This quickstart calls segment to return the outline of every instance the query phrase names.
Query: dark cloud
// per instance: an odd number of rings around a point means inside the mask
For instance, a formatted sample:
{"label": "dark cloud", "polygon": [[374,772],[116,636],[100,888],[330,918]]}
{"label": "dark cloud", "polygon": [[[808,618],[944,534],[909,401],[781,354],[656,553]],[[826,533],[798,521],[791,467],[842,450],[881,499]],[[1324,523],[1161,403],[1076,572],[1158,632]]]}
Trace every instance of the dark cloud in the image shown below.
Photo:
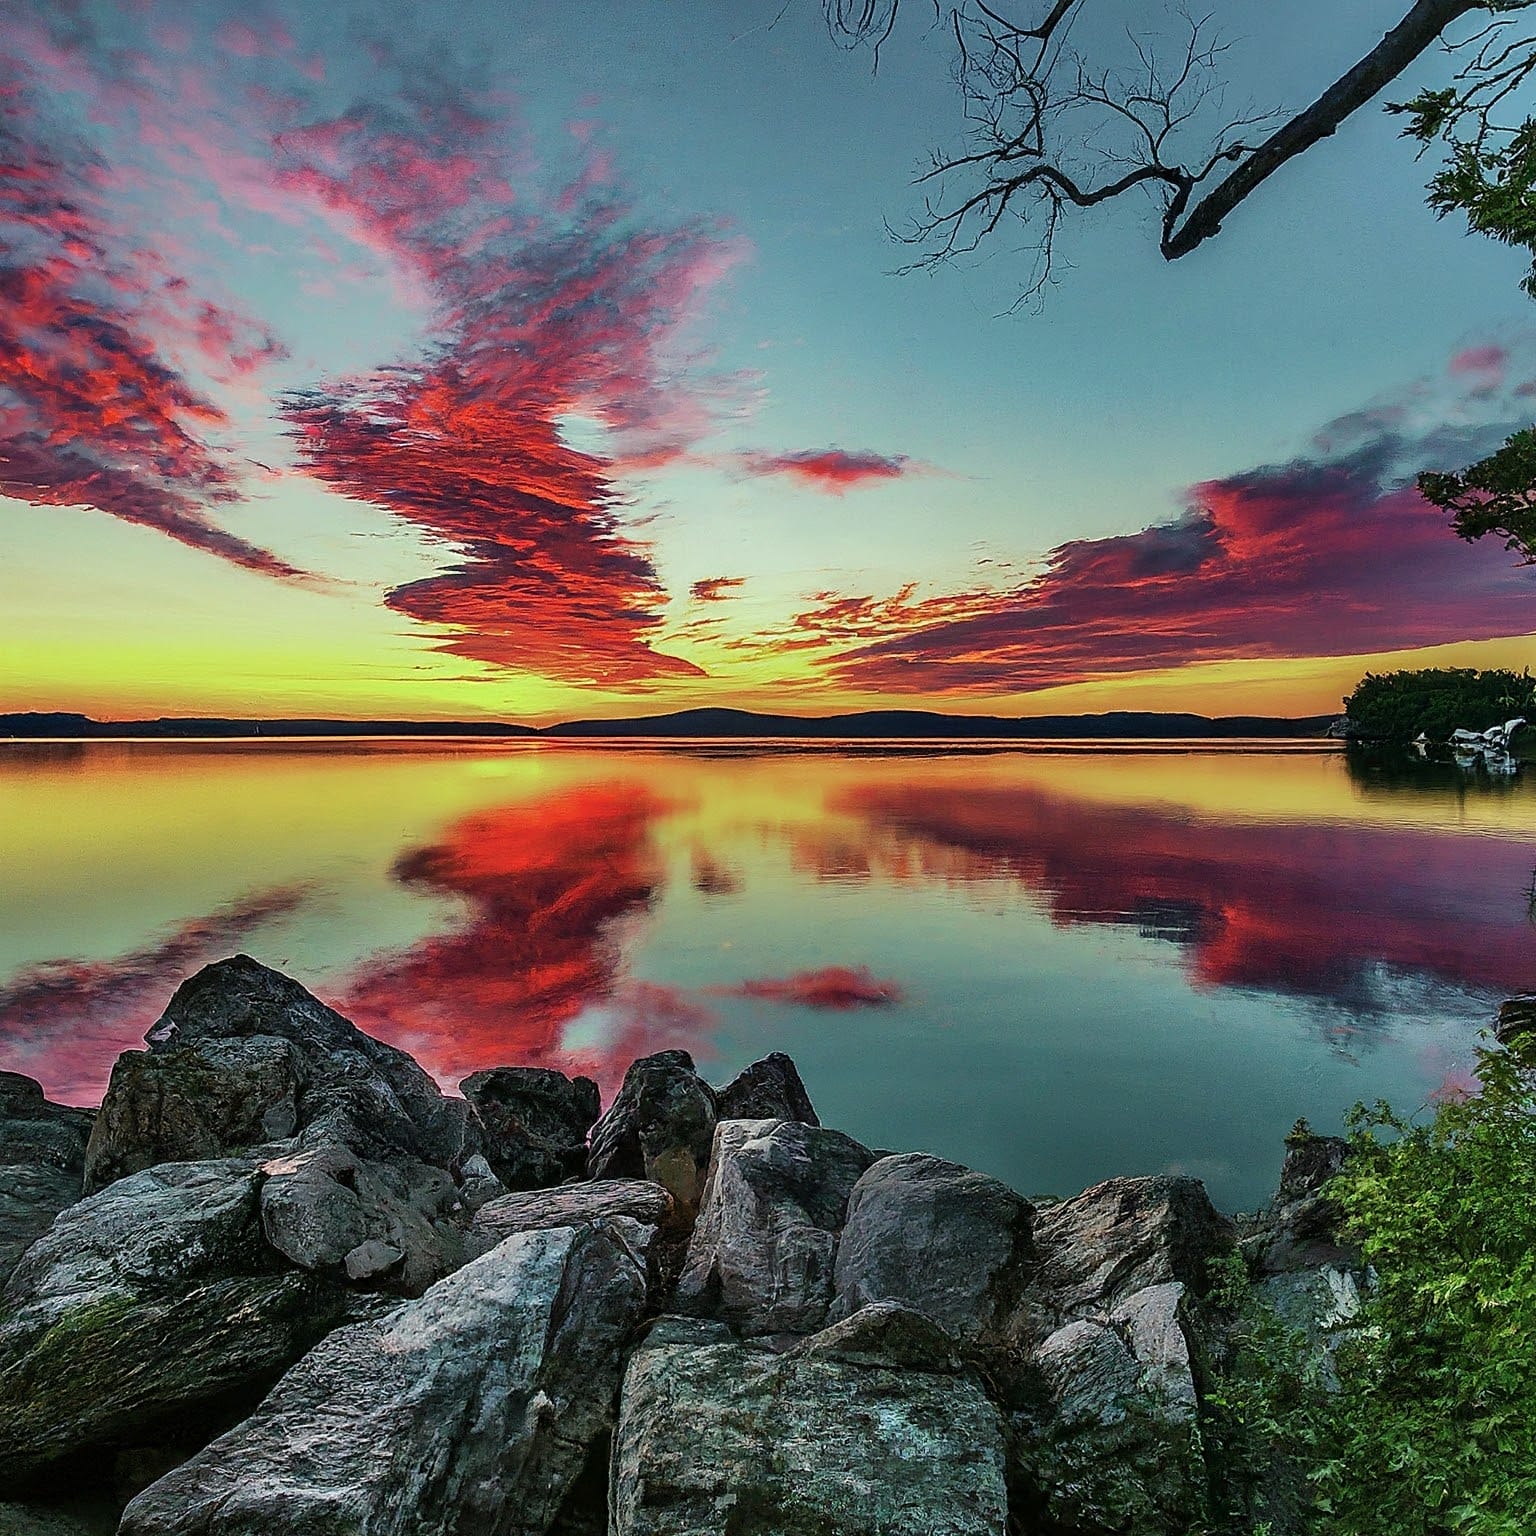
{"label": "dark cloud", "polygon": [[743,473],[758,477],[783,476],[820,491],[839,495],[851,487],[897,479],[928,470],[903,455],[884,455],[873,452],[828,448],[777,453],[748,451],[732,456],[728,463]]}

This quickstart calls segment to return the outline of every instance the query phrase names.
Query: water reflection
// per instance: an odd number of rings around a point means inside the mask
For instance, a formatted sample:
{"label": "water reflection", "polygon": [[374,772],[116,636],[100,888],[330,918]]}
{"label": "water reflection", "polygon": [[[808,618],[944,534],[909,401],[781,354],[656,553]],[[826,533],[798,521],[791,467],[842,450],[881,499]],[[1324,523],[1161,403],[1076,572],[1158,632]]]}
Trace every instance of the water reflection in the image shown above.
{"label": "water reflection", "polygon": [[365,743],[330,749],[87,746],[64,761],[0,751],[0,850],[8,876],[0,913],[0,1066],[29,1072],[69,1102],[94,1102],[118,1050],[136,1046],[182,975],[238,948],[292,972],[371,1032],[406,1047],[448,1085],[477,1069],[513,1060],[588,1072],[610,1090],[635,1054],[682,1044],[725,1074],[769,1048],[795,1051],[832,1120],[883,1145],[921,1142],[1035,1188],[1068,1188],[1125,1167],[1194,1167],[1237,1196],[1273,1177],[1263,1162],[1295,1115],[1335,1116],[1355,1098],[1423,1096],[1460,1071],[1495,999],[1536,983],[1536,934],[1530,910],[1536,798],[1525,783],[1489,792],[1362,773],[1337,755],[1212,753],[758,754]]}

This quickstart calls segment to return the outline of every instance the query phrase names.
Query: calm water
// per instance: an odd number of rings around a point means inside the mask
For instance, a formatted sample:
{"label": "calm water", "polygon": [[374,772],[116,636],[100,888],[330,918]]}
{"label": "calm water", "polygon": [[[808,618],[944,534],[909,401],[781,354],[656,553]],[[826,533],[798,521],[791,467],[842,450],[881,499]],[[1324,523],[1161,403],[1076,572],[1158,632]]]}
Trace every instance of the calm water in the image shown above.
{"label": "calm water", "polygon": [[793,1053],[826,1120],[877,1146],[931,1149],[1001,1176],[1028,1193],[1069,1192],[1112,1172],[1193,1171],[1228,1209],[1259,1203],[1273,1184],[1281,1137],[1299,1114],[1329,1129],[1358,1098],[1416,1105],[1463,1080],[1478,1035],[1501,996],[1536,985],[1536,784],[1361,781],[1335,751],[1136,748],[932,752],[599,749],[555,744],[0,744],[0,1065],[38,1076],[57,1099],[96,1103],[117,1051],[136,1045],[182,975],[239,949],[292,973],[367,1029],[412,1051],[448,1086],[482,1066],[519,1061],[593,1073],[609,1092],[633,1055],[681,1044],[719,1081],[770,1048]]}

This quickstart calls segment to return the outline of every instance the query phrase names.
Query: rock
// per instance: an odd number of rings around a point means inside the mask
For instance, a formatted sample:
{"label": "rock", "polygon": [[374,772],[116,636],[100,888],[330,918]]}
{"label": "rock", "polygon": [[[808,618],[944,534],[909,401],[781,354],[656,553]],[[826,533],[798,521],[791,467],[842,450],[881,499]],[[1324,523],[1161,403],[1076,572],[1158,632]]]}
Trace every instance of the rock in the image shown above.
{"label": "rock", "polygon": [[1232,1246],[1233,1225],[1212,1206],[1203,1185],[1193,1177],[1161,1176],[1111,1179],[1092,1187],[1074,1198],[1037,1209],[1033,1225],[1039,1267],[1030,1288],[1030,1302],[1049,1321],[1091,1316],[1101,1319],[1133,1292],[1177,1279],[1198,1295],[1208,1288],[1210,1259]]}
{"label": "rock", "polygon": [[[208,1041],[233,1042],[262,1036],[286,1041],[293,1049],[298,1085],[295,1128],[310,1142],[342,1141],[363,1157],[387,1160],[403,1156],[444,1168],[456,1168],[480,1149],[478,1125],[467,1101],[443,1095],[431,1077],[408,1054],[368,1036],[287,977],[243,955],[205,967],[176,990],[163,1016],[146,1036],[152,1057],[195,1048]],[[242,1058],[237,1083],[225,1090],[237,1101],[251,1079],[249,1058]],[[131,1143],[113,1145],[110,1156],[126,1163],[136,1154]],[[112,1121],[132,1127],[139,1118],[126,1113]],[[104,1134],[101,1156],[105,1167],[109,1156]]]}
{"label": "rock", "polygon": [[587,1170],[590,1179],[645,1178],[666,1186],[677,1204],[679,1218],[687,1222],[698,1208],[717,1115],[713,1090],[697,1076],[690,1054],[674,1049],[639,1059],[627,1071],[619,1093],[592,1131]]}
{"label": "rock", "polygon": [[18,1073],[0,1070],[0,1165],[49,1167],[78,1176],[83,1172],[85,1152],[95,1113],[49,1102],[39,1082]]}
{"label": "rock", "polygon": [[500,1067],[475,1073],[460,1084],[461,1091],[476,1110],[483,1130],[485,1153],[496,1176],[509,1191],[539,1189],[584,1174],[587,1158],[587,1137],[600,1112],[597,1084],[587,1077],[569,1078],[555,1070],[527,1067]]}
{"label": "rock", "polygon": [[1335,1390],[1339,1382],[1332,1358],[1342,1344],[1357,1334],[1363,1297],[1368,1287],[1365,1271],[1344,1266],[1324,1265],[1261,1276],[1254,1285],[1255,1298],[1301,1341],[1303,1355],[1309,1355],[1325,1388]]}
{"label": "rock", "polygon": [[466,1242],[474,1253],[487,1251],[515,1232],[557,1227],[587,1225],[612,1217],[625,1217],[647,1226],[667,1226],[674,1208],[670,1194],[661,1186],[642,1180],[609,1180],[562,1186],[551,1190],[508,1194],[490,1201],[475,1214]]}
{"label": "rock", "polygon": [[312,1536],[465,1536],[474,1532],[529,1536],[546,1531],[597,1436],[611,1424],[624,1344],[644,1310],[647,1230],[618,1219],[604,1225],[521,1232],[380,1320],[337,1329],[283,1378],[253,1415],[138,1496],[124,1513],[120,1536]]}
{"label": "rock", "polygon": [[1001,1336],[1019,1306],[1032,1265],[1032,1206],[1001,1182],[931,1155],[915,1153],[882,1158],[862,1174],[852,1191],[837,1254],[832,1320],[842,1319],[872,1301],[895,1301],[923,1313],[962,1341]]}
{"label": "rock", "polygon": [[46,1165],[0,1165],[0,1286],[4,1283],[27,1248],[50,1227],[55,1217],[80,1197],[80,1175]]}
{"label": "rock", "polygon": [[776,1119],[793,1120],[816,1126],[820,1122],[793,1060],[784,1053],[774,1052],[744,1069],[732,1082],[717,1091],[717,1119]]}
{"label": "rock", "polygon": [[476,1153],[464,1161],[460,1170],[458,1190],[459,1197],[465,1209],[472,1214],[480,1209],[483,1205],[505,1193],[505,1188],[493,1173],[488,1162],[482,1154]]}
{"label": "rock", "polygon": [[[416,1295],[464,1261],[463,1236],[451,1213],[457,1205],[456,1189],[446,1172],[428,1165],[366,1162],[342,1145],[333,1143],[268,1160],[262,1164],[261,1225],[270,1245],[302,1269],[361,1280],[388,1277],[405,1294]],[[393,1264],[379,1263],[386,1250],[396,1256]]]}
{"label": "rock", "polygon": [[126,1051],[118,1057],[91,1138],[85,1169],[86,1193],[94,1192],[120,1177],[163,1162],[186,1162],[229,1156],[292,1135],[298,1127],[302,1068],[297,1049],[285,1039],[260,1035],[234,1039],[210,1038],[156,1052]]}
{"label": "rock", "polygon": [[1350,1144],[1342,1138],[1315,1135],[1301,1121],[1286,1139],[1286,1149],[1277,1193],[1269,1208],[1256,1218],[1246,1218],[1240,1247],[1249,1264],[1258,1274],[1277,1274],[1325,1265],[1356,1267],[1360,1261],[1357,1247],[1339,1242],[1338,1229],[1343,1212],[1322,1193],[1327,1183],[1345,1167]]}
{"label": "rock", "polygon": [[103,1502],[84,1505],[72,1501],[69,1505],[0,1503],[0,1532],[5,1536],[115,1536],[119,1513],[113,1505]]}
{"label": "rock", "polygon": [[614,1536],[1003,1536],[1008,1518],[1000,1416],[972,1377],[866,1366],[829,1356],[774,1353],[735,1342],[693,1343],[658,1329],[632,1357],[626,1374],[614,1450],[610,1529]]}
{"label": "rock", "polygon": [[1196,1418],[1197,1402],[1188,1345],[1179,1320],[1185,1292],[1181,1282],[1166,1282],[1132,1293],[1104,1320],[1075,1319],[1054,1332],[1040,1346],[1034,1357],[1047,1393],[1043,1407],[1014,1421],[1014,1481],[1037,1523],[1050,1529],[1126,1532],[1130,1536],[1181,1536],[1204,1525],[1206,1479]]}
{"label": "rock", "polygon": [[94,1115],[90,1112],[48,1102],[39,1083],[18,1073],[0,1072],[0,1285],[5,1280],[26,1248],[49,1227],[57,1213],[80,1198],[86,1148]]}
{"label": "rock", "polygon": [[855,1363],[934,1372],[959,1372],[963,1364],[959,1341],[929,1317],[892,1301],[873,1302],[795,1345],[793,1352],[848,1360]]}
{"label": "rock", "polygon": [[1504,1001],[1500,1006],[1494,1033],[1499,1042],[1510,1046],[1516,1039],[1536,1034],[1536,993],[1517,996]]}
{"label": "rock", "polygon": [[792,1120],[722,1121],[716,1129],[707,1185],[676,1292],[679,1310],[722,1318],[746,1333],[812,1333],[824,1325],[832,1298],[837,1239],[854,1185],[874,1160],[870,1151],[843,1134]]}
{"label": "rock", "polygon": [[163,1165],[125,1178],[66,1209],[22,1257],[0,1300],[0,1465],[17,1483],[77,1452],[150,1443],[183,1431],[207,1436],[209,1407],[260,1391],[340,1318],[346,1303],[341,1286],[285,1267],[263,1239],[259,1215],[260,1171],[250,1160]]}

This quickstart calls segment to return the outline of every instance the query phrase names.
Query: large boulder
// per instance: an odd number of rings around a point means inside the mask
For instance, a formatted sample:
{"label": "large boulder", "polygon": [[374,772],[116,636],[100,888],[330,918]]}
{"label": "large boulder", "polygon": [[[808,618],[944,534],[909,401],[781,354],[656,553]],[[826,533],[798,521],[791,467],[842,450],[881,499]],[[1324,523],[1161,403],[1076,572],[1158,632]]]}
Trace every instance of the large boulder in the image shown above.
{"label": "large boulder", "polygon": [[1030,1304],[1046,1321],[1046,1327],[1077,1317],[1105,1318],[1125,1297],[1151,1286],[1177,1280],[1199,1295],[1208,1288],[1210,1259],[1230,1249],[1234,1239],[1233,1223],[1216,1211],[1199,1179],[1160,1175],[1106,1180],[1072,1198],[1036,1209],[1034,1227],[1038,1266],[1030,1288]]}
{"label": "large boulder", "polygon": [[596,1083],[585,1077],[570,1078],[552,1069],[525,1067],[497,1067],[472,1074],[459,1085],[462,1093],[475,1108],[482,1127],[485,1154],[495,1174],[509,1191],[540,1189],[585,1173],[588,1133],[599,1117],[600,1099]]}
{"label": "large boulder", "polygon": [[832,1298],[837,1242],[853,1187],[875,1159],[869,1150],[843,1134],[794,1120],[722,1121],[716,1129],[707,1185],[676,1292],[679,1310],[724,1319],[745,1333],[811,1333],[824,1325]]}
{"label": "large boulder", "polygon": [[48,1102],[39,1083],[18,1073],[0,1071],[0,1285],[5,1280],[26,1248],[48,1228],[58,1213],[81,1196],[85,1152],[93,1118],[92,1112]]}
{"label": "large boulder", "polygon": [[468,1536],[472,1532],[533,1536],[546,1532],[595,1439],[611,1425],[624,1345],[645,1307],[648,1230],[619,1219],[609,1224],[518,1233],[387,1317],[335,1331],[286,1375],[253,1415],[142,1493],[124,1513],[120,1536]]}
{"label": "large boulder", "polygon": [[626,1373],[614,1448],[610,1530],[614,1536],[1003,1536],[1008,1519],[1000,1417],[973,1377],[866,1365],[832,1355],[775,1353],[664,1322],[632,1357]]}
{"label": "large boulder", "polygon": [[463,1231],[454,1217],[459,1205],[456,1188],[446,1171],[426,1164],[367,1162],[337,1142],[274,1157],[262,1163],[261,1224],[270,1245],[301,1269],[382,1285],[416,1296],[464,1261]]}
{"label": "large boulder", "polygon": [[465,1100],[444,1096],[431,1077],[406,1053],[368,1036],[291,979],[241,954],[206,967],[181,985],[146,1038],[150,1049],[114,1073],[88,1155],[94,1183],[196,1150],[201,1156],[234,1154],[298,1132],[309,1142],[339,1141],[368,1158],[405,1158],[453,1169],[479,1150],[477,1121]]}
{"label": "large boulder", "polygon": [[805,1086],[792,1059],[786,1053],[774,1052],[747,1067],[727,1085],[716,1090],[718,1119],[775,1119],[796,1120],[812,1125],[820,1123]]}
{"label": "large boulder", "polygon": [[18,1483],[75,1455],[150,1444],[181,1435],[206,1438],[208,1414],[261,1391],[341,1317],[347,1298],[331,1281],[287,1267],[263,1237],[260,1218],[261,1171],[252,1161],[164,1165],[129,1176],[68,1208],[26,1252],[0,1298],[0,1467]]}
{"label": "large boulder", "polygon": [[1019,1306],[1032,1268],[1032,1206],[1002,1182],[925,1153],[883,1157],[864,1172],[853,1189],[837,1252],[832,1320],[846,1318],[871,1302],[892,1301],[927,1315],[956,1337],[969,1341],[1001,1337]]}
{"label": "large boulder", "polygon": [[1494,1032],[1497,1040],[1510,1047],[1520,1040],[1527,1040],[1536,1035],[1536,993],[1527,993],[1506,1000],[1500,1005]]}
{"label": "large boulder", "polygon": [[555,1227],[589,1225],[609,1218],[625,1217],[647,1226],[662,1227],[670,1224],[673,1212],[673,1199],[664,1187],[644,1180],[607,1180],[566,1185],[548,1190],[505,1194],[488,1202],[475,1213],[466,1241],[473,1253],[488,1251],[513,1233]]}
{"label": "large boulder", "polygon": [[269,1034],[226,1039],[212,1037],[157,1051],[124,1051],[116,1061],[91,1140],[85,1175],[86,1192],[94,1192],[120,1177],[160,1163],[197,1161],[228,1156],[292,1135],[299,1128],[301,1085],[306,1075],[299,1051],[290,1041]]}
{"label": "large boulder", "polygon": [[617,1097],[592,1130],[587,1172],[592,1179],[643,1178],[662,1184],[673,1195],[681,1220],[688,1221],[698,1209],[717,1115],[714,1090],[697,1075],[691,1055],[683,1050],[669,1050],[636,1060],[628,1069]]}
{"label": "large boulder", "polygon": [[1054,1331],[1038,1348],[1034,1360],[1045,1392],[1036,1408],[1015,1418],[1011,1461],[1017,1500],[1044,1529],[1119,1532],[1129,1536],[1180,1536],[1203,1527],[1207,1481],[1197,1420],[1197,1397],[1181,1315],[1186,1302],[1184,1286],[1175,1280],[1127,1295],[1102,1322],[1079,1318]]}

